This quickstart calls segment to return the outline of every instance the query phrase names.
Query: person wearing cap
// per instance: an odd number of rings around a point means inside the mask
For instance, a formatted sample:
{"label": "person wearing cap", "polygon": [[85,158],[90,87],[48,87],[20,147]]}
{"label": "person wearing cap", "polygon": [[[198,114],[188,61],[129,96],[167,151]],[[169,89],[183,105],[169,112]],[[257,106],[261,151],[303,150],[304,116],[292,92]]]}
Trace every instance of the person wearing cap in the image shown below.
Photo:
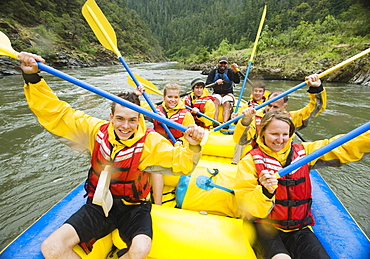
{"label": "person wearing cap", "polygon": [[233,85],[240,83],[240,78],[237,72],[238,65],[234,63],[231,66],[231,68],[228,68],[228,59],[225,55],[219,58],[217,67],[209,73],[206,81],[206,85],[209,85],[215,83],[213,87],[213,97],[215,97],[215,102],[214,100],[216,110],[215,111],[214,119],[218,121],[219,111],[219,105],[223,106],[222,122],[225,122],[229,120],[234,101],[233,89]]}
{"label": "person wearing cap", "polygon": [[184,97],[184,104],[192,108],[191,112],[194,118],[196,124],[204,128],[210,128],[212,125],[212,121],[198,114],[200,112],[209,117],[213,119],[215,112],[215,106],[214,102],[215,98],[212,96],[210,96],[207,89],[205,89],[205,83],[203,79],[199,78],[194,78],[191,83],[192,93]]}

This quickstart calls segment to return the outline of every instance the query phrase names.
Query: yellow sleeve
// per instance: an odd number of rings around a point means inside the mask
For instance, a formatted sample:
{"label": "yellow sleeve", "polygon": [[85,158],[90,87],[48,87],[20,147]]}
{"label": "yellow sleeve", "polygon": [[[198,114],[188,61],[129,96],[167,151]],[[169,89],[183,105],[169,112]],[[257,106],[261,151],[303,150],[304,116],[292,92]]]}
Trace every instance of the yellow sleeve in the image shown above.
{"label": "yellow sleeve", "polygon": [[[204,114],[209,117],[213,119],[214,119],[215,110],[215,106],[213,101],[211,100],[207,100],[204,107]],[[198,119],[204,123],[207,127],[212,125],[213,123],[212,121],[202,116],[201,115]]]}
{"label": "yellow sleeve", "polygon": [[236,143],[242,145],[249,144],[254,137],[255,139],[256,131],[256,124],[255,117],[254,117],[250,125],[246,126],[243,126],[240,119],[238,122],[234,130],[233,138],[235,142]]}
{"label": "yellow sleeve", "polygon": [[258,184],[258,176],[256,168],[251,154],[247,154],[238,164],[237,172],[236,177],[234,189],[236,199],[240,213],[244,216],[250,214],[255,217],[263,218],[267,216],[273,206],[273,202],[274,198],[270,199],[263,194],[262,190],[262,186]]}
{"label": "yellow sleeve", "polygon": [[[200,158],[201,154],[201,150],[200,145],[192,149],[189,144],[185,139],[183,146],[174,146],[166,139],[157,132],[150,132],[145,141],[143,151],[138,168],[140,170],[144,170],[148,172],[155,173],[175,175],[179,175],[188,174],[192,172],[195,168]],[[195,151],[195,149],[199,149]]]}
{"label": "yellow sleeve", "polygon": [[183,125],[187,127],[188,126],[191,124],[195,124],[194,118],[193,118],[192,114],[188,111],[185,115],[182,124]]}
{"label": "yellow sleeve", "polygon": [[77,144],[81,149],[81,146],[91,152],[93,149],[95,137],[101,125],[107,122],[90,116],[89,116],[82,112],[74,109],[67,103],[58,99],[58,98],[43,79],[41,81],[35,84],[27,83],[29,84],[24,85],[24,91],[29,106],[32,111],[37,117],[40,124],[50,132],[58,136],[73,142],[71,145]]}
{"label": "yellow sleeve", "polygon": [[[367,131],[359,136],[330,151],[309,163],[310,168],[318,168],[326,166],[331,166],[338,167],[345,163],[355,162],[361,160],[364,155],[370,152],[370,131]],[[330,139],[328,139],[312,142],[306,142],[302,143],[307,154],[309,154],[322,147],[328,144],[343,135],[338,135]]]}
{"label": "yellow sleeve", "polygon": [[322,92],[314,94],[309,93],[310,101],[308,105],[301,109],[296,111],[289,112],[293,121],[294,125],[296,126],[296,130],[300,130],[306,127],[310,121],[312,119],[316,117],[323,112],[326,108],[326,91],[325,88]]}

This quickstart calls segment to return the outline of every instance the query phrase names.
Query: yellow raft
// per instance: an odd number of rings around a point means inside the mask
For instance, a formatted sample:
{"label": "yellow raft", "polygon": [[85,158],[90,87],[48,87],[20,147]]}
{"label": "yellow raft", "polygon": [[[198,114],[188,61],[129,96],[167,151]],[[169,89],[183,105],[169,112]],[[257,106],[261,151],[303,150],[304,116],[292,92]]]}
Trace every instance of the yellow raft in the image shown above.
{"label": "yellow raft", "polygon": [[[147,258],[170,259],[190,258],[194,259],[201,258],[226,258],[230,259],[247,258],[256,258],[251,245],[254,239],[254,233],[253,228],[241,219],[223,216],[220,215],[237,214],[235,202],[232,194],[226,192],[215,188],[213,192],[219,193],[218,197],[224,197],[224,202],[230,204],[226,207],[226,211],[212,211],[213,204],[209,202],[212,197],[203,196],[206,202],[201,202],[197,204],[193,202],[189,203],[192,211],[185,209],[174,208],[176,201],[168,202],[161,206],[153,205],[152,209],[153,229],[154,236],[151,251]],[[195,179],[197,175],[207,175],[207,169],[212,170],[216,168],[228,179],[235,179],[236,166],[231,164],[234,148],[234,142],[231,135],[227,135],[217,132],[212,132],[204,149],[202,158],[192,175]],[[117,258],[116,253],[109,254],[113,245],[122,250],[127,245],[120,239],[117,229],[109,235],[97,241],[94,245],[93,251],[88,255],[78,246],[73,249],[83,258]],[[180,177],[170,176],[166,176],[164,193],[175,189]],[[173,193],[171,197],[164,195],[164,200],[175,198]],[[231,181],[227,187],[232,187],[233,182]],[[193,195],[190,191],[187,196],[191,197]],[[216,184],[219,183],[214,177]],[[209,204],[203,207],[202,205]]]}

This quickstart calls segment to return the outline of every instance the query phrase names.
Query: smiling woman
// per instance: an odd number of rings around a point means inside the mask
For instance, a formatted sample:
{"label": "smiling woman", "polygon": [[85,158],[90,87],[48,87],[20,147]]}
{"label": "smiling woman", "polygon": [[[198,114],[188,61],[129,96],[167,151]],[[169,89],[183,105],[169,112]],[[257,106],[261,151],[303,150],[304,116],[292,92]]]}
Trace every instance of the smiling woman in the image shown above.
{"label": "smiling woman", "polygon": [[[176,83],[169,83],[165,85],[163,92],[164,92],[164,100],[162,104],[157,106],[156,109],[158,113],[171,120],[185,126],[188,126],[195,123],[194,119],[189,110],[185,106],[182,100],[180,100],[180,86]],[[164,131],[163,127],[159,124],[157,120],[154,120],[154,130],[158,132],[166,138],[169,139],[168,134]],[[184,133],[176,129],[171,128],[170,131],[176,140],[177,140],[184,135]]]}
{"label": "smiling woman", "polygon": [[310,169],[314,169],[319,166],[338,166],[343,163],[353,162],[362,159],[363,155],[370,152],[370,130],[364,133],[358,137],[320,156],[317,160],[311,161],[292,171],[278,180],[275,174],[292,163],[296,164],[305,157],[329,143],[334,143],[338,136],[332,139],[298,144],[293,142],[295,126],[287,113],[276,111],[268,111],[262,120],[260,132],[257,142],[258,147],[249,152],[239,164],[236,178],[235,193],[239,208],[251,218],[258,218],[254,221],[257,237],[263,247],[267,258],[290,255],[294,258],[298,258],[304,254],[309,254],[317,258],[329,258],[328,254],[315,235],[308,227],[316,224],[311,210],[312,200],[312,190],[310,176]]}

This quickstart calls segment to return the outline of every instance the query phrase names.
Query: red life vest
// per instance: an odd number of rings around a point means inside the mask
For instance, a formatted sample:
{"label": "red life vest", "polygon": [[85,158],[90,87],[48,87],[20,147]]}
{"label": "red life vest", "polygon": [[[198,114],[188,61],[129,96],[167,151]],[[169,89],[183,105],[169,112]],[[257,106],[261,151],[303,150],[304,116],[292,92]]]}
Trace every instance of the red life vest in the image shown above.
{"label": "red life vest", "polygon": [[[186,113],[189,112],[187,109],[180,109],[180,110],[169,118],[171,120],[180,124],[182,124],[183,121]],[[169,139],[169,137],[166,132],[164,128],[161,126],[159,121],[155,120],[154,121],[154,130]],[[179,130],[169,127],[168,127],[175,139],[179,138],[183,136],[183,132]],[[157,112],[164,115],[167,119],[167,114],[162,105],[160,105],[156,107]]]}
{"label": "red life vest", "polygon": [[131,147],[125,147],[117,153],[113,162],[111,156],[112,147],[108,140],[108,129],[109,123],[108,123],[101,126],[97,135],[96,138],[91,160],[91,167],[89,171],[88,177],[85,183],[85,188],[89,200],[93,198],[100,174],[106,165],[112,165],[113,170],[111,176],[110,190],[114,199],[123,199],[129,202],[136,202],[145,199],[148,195],[150,191],[149,174],[148,172],[138,170],[138,166],[146,137],[153,129],[148,128],[144,136]]}
{"label": "red life vest", "polygon": [[[215,99],[215,97],[211,96],[206,96],[196,99],[194,103],[193,103],[191,99],[192,99],[191,95],[187,95],[185,98],[185,105],[189,106],[193,108],[198,108],[200,112],[205,113],[204,107],[205,107],[207,101],[210,100],[214,101]],[[210,128],[211,124],[210,126],[205,126],[204,122],[200,120],[199,119],[195,114],[192,114],[194,118],[196,124],[204,128]]]}
{"label": "red life vest", "polygon": [[[302,228],[310,225],[314,225],[314,220],[311,209],[312,200],[311,191],[311,183],[310,181],[308,165],[307,164],[279,179],[279,184],[275,194],[275,204],[272,210],[264,221],[270,222],[270,223],[279,228],[288,230],[291,229]],[[257,148],[249,152],[252,154],[257,171],[259,175],[262,170],[272,170],[275,172],[282,168],[280,162],[264,153],[258,148]],[[287,166],[292,162],[305,156],[305,151],[302,145],[298,144],[292,144],[292,148],[287,160]]]}
{"label": "red life vest", "polygon": [[257,102],[252,99],[248,100],[248,107],[252,107],[254,108],[258,106],[266,101],[266,97],[263,96],[262,100],[264,100],[260,103]]}

